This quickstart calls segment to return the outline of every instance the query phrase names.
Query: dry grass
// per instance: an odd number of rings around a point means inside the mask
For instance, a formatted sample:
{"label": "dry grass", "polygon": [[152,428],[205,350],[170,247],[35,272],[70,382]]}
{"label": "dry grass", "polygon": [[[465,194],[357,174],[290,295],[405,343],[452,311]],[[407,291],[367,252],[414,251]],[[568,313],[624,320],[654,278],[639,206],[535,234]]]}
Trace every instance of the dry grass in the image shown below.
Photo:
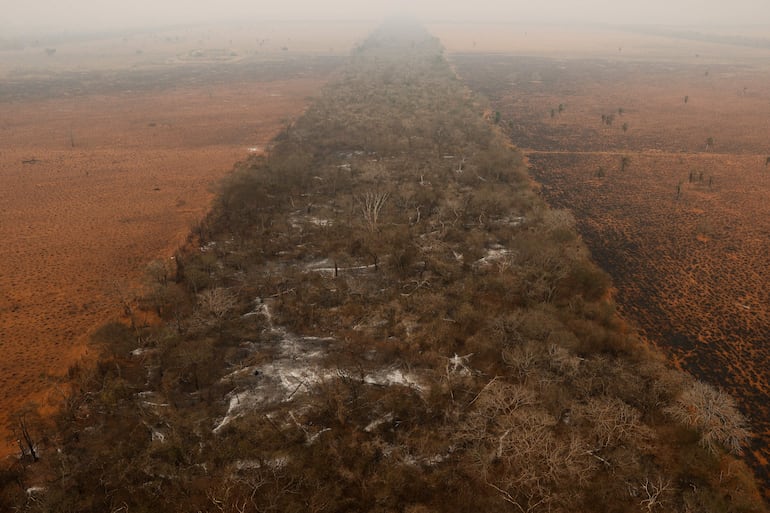
{"label": "dry grass", "polygon": [[[262,151],[289,118],[299,115],[307,104],[307,98],[318,91],[332,68],[330,63],[313,68],[309,58],[299,78],[296,64],[266,71],[260,79],[259,65],[238,81],[221,83],[207,75],[205,67],[197,69],[199,83],[154,89],[156,80],[181,72],[173,65],[129,78],[110,92],[89,94],[89,88],[110,87],[109,80],[97,74],[80,84],[85,90],[72,96],[0,101],[0,132],[6,148],[0,156],[0,204],[0,238],[5,241],[0,253],[6,269],[0,276],[0,327],[3,355],[0,366],[0,410],[8,413],[31,399],[43,405],[51,385],[84,354],[90,330],[121,312],[121,302],[135,298],[142,283],[145,263],[154,258],[168,259],[187,238],[191,226],[204,216],[211,204],[213,184],[230,170],[234,162],[248,157],[252,151]],[[13,450],[1,435],[0,454]],[[59,95],[53,74],[49,93]],[[37,79],[26,79],[26,89],[33,89]]]}

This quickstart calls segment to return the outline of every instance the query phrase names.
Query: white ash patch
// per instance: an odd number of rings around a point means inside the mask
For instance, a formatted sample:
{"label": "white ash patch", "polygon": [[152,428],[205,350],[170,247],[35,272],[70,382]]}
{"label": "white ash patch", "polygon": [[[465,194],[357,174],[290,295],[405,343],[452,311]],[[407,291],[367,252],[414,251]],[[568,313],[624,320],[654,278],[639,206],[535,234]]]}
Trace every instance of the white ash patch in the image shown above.
{"label": "white ash patch", "polygon": [[156,442],[162,444],[166,442],[168,438],[167,430],[164,430],[163,427],[168,427],[168,425],[163,422],[158,422],[153,424],[143,421],[143,425],[145,426],[148,431],[150,435],[151,442]]}
{"label": "white ash patch", "polygon": [[144,391],[137,394],[140,401],[141,405],[145,406],[156,407],[169,407],[170,405],[163,401],[163,397],[159,393],[152,391]]}
{"label": "white ash patch", "polygon": [[314,444],[323,433],[330,432],[331,430],[332,429],[327,427],[322,429],[316,433],[312,434],[310,434],[306,433],[306,445],[310,446],[310,445]]}
{"label": "white ash patch", "polygon": [[526,220],[525,216],[511,216],[513,217],[508,217],[501,219],[501,222],[505,224],[516,227],[525,224]]}
{"label": "white ash patch", "polygon": [[300,210],[293,212],[289,219],[290,226],[295,229],[301,229],[308,224],[320,227],[327,227],[332,226],[333,222],[329,219],[315,216],[309,214],[309,211]]}
{"label": "white ash patch", "polygon": [[424,390],[424,385],[420,383],[417,377],[411,373],[407,373],[400,369],[394,368],[389,369],[384,369],[372,374],[364,375],[363,383],[381,386],[388,386],[397,385],[409,387],[421,392]]}
{"label": "white ash patch", "polygon": [[365,432],[370,433],[376,429],[380,426],[387,423],[391,423],[394,419],[394,415],[391,411],[385,415],[379,418],[372,420],[364,429]]}
{"label": "white ash patch", "polygon": [[475,262],[474,265],[478,267],[487,267],[504,262],[511,259],[515,253],[508,249],[498,245],[487,248],[485,256]]}
{"label": "white ash patch", "polygon": [[[223,377],[222,381],[237,387],[225,396],[228,403],[227,413],[212,430],[217,433],[235,419],[241,416],[246,412],[290,402],[296,397],[311,391],[313,387],[325,381],[336,379],[343,375],[354,375],[336,367],[332,369],[324,366],[323,361],[334,338],[302,336],[289,332],[282,327],[275,327],[268,302],[259,303],[254,313],[265,316],[267,327],[264,332],[274,340],[264,345],[275,352],[272,360],[262,364],[242,367]],[[366,384],[380,386],[406,386],[421,393],[426,387],[414,373],[406,372],[399,368],[391,367],[365,373],[360,379]]]}
{"label": "white ash patch", "polygon": [[245,470],[253,470],[262,468],[262,462],[257,460],[236,460],[232,465],[233,468],[238,471]]}
{"label": "white ash patch", "polygon": [[453,374],[463,376],[467,376],[472,374],[472,371],[469,366],[469,361],[473,353],[464,356],[460,356],[455,353],[453,357],[448,358],[446,370],[447,375]]}
{"label": "white ash patch", "polygon": [[307,264],[305,267],[308,270],[326,270],[330,268],[333,270],[334,268],[334,261],[329,258],[323,258],[325,259],[318,260]]}
{"label": "white ash patch", "polygon": [[242,368],[224,377],[223,381],[237,383],[245,389],[237,389],[227,394],[228,404],[227,414],[214,429],[215,433],[245,412],[289,401],[299,393],[307,392],[312,386],[337,373],[321,367],[320,360],[326,353],[325,349],[330,339],[323,339],[315,337],[301,337],[288,333],[283,333],[283,338],[279,340],[277,354],[273,360],[264,364]]}
{"label": "white ash patch", "polygon": [[275,470],[279,470],[286,467],[288,465],[289,461],[288,457],[284,456],[281,456],[263,460],[237,460],[231,464],[231,468],[237,471],[254,470],[265,468]]}
{"label": "white ash patch", "polygon": [[211,241],[199,247],[200,251],[204,253],[214,250],[216,248],[217,244],[215,241]]}
{"label": "white ash patch", "polygon": [[320,218],[312,216],[307,218],[308,222],[312,224],[317,226],[324,227],[330,226],[332,225],[332,221],[328,219]]}
{"label": "white ash patch", "polygon": [[403,465],[414,467],[429,467],[437,465],[449,459],[454,449],[451,445],[445,453],[426,455],[415,454],[403,446],[389,444],[388,446],[382,448],[382,453],[385,457],[397,459]]}
{"label": "white ash patch", "polygon": [[350,273],[371,270],[376,268],[375,264],[353,266],[343,267],[335,264],[334,260],[327,258],[326,258],[309,263],[305,267],[306,270],[314,272],[329,273]]}
{"label": "white ash patch", "polygon": [[389,321],[385,319],[377,318],[373,318],[369,319],[365,319],[357,323],[351,328],[355,331],[361,331],[382,328],[388,325]]}

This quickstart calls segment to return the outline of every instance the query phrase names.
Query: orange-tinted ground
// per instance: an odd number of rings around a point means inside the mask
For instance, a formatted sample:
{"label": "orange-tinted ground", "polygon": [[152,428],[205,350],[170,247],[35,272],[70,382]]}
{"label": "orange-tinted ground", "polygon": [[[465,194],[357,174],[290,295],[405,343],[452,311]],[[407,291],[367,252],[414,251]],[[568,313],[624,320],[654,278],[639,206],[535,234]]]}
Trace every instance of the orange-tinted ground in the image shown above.
{"label": "orange-tinted ground", "polygon": [[[169,258],[186,237],[192,224],[207,212],[216,181],[251,152],[261,150],[290,118],[297,117],[342,60],[330,55],[329,40],[319,41],[326,55],[313,55],[306,40],[305,54],[268,46],[283,46],[302,31],[286,34],[271,43],[255,37],[251,50],[228,51],[224,61],[202,41],[189,42],[176,36],[144,36],[143,53],[127,57],[114,49],[125,42],[104,41],[60,46],[50,65],[38,60],[39,48],[0,55],[0,262],[0,456],[14,449],[5,429],[7,415],[31,400],[45,407],[56,399],[56,382],[83,353],[90,332],[100,324],[119,315],[121,298],[131,298],[141,284],[145,268],[150,259]],[[178,49],[187,44],[205,50],[187,63],[189,54]],[[353,44],[347,39],[340,55]]]}
{"label": "orange-tinted ground", "polygon": [[[612,274],[622,312],[638,324],[648,339],[662,347],[677,365],[710,382],[723,386],[738,399],[758,435],[749,457],[761,478],[770,485],[770,375],[770,161],[770,68],[770,50],[746,49],[670,40],[668,58],[655,51],[648,61],[634,47],[595,58],[549,53],[549,57],[493,54],[457,55],[452,57],[461,75],[475,88],[491,97],[492,109],[500,111],[502,126],[527,155],[534,175],[551,204],[574,210],[580,228],[598,263]],[[612,115],[612,125],[601,121]]]}

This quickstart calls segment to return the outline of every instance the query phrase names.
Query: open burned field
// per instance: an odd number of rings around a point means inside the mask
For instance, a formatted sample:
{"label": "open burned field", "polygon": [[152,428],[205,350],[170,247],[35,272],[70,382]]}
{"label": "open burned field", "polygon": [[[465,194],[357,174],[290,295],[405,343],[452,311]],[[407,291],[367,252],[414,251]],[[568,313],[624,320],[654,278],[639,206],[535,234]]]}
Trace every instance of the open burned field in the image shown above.
{"label": "open burned field", "polygon": [[[93,54],[75,56],[78,44],[61,45],[48,68],[24,56],[32,50],[0,54],[0,240],[0,258],[4,263],[0,283],[0,456],[14,449],[5,430],[7,415],[31,400],[45,408],[67,368],[85,354],[89,333],[99,324],[120,314],[122,302],[134,299],[150,260],[170,258],[194,225],[208,210],[216,181],[250,153],[262,151],[272,138],[303,110],[343,59],[338,55],[316,55],[283,49],[286,41],[251,41],[261,52],[206,50],[211,41],[187,42],[170,36],[147,38],[128,61],[120,54],[109,60],[110,44],[84,46]],[[178,53],[185,44],[204,50]],[[171,41],[171,50],[161,47]]]}
{"label": "open burned field", "polygon": [[741,48],[700,45],[697,50],[674,42],[668,59],[624,58],[625,48],[615,45],[617,55],[599,58],[530,57],[498,54],[457,54],[452,59],[460,74],[472,87],[491,98],[491,110],[499,112],[499,122],[528,157],[532,173],[552,205],[572,209],[597,262],[612,275],[622,312],[641,327],[645,337],[665,350],[675,364],[712,383],[721,385],[738,399],[758,435],[749,458],[766,484],[770,482],[770,386],[767,372],[770,367],[770,251],[770,70],[757,59],[759,49],[746,50],[746,60],[734,60]]}

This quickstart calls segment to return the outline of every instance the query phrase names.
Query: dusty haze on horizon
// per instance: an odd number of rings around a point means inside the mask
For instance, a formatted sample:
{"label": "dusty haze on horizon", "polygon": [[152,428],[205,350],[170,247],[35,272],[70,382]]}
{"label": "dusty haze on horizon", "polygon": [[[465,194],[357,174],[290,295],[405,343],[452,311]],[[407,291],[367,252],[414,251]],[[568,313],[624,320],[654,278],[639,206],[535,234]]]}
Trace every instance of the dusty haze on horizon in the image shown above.
{"label": "dusty haze on horizon", "polygon": [[622,0],[508,0],[477,0],[473,2],[454,0],[375,0],[366,2],[359,0],[329,0],[322,2],[307,0],[287,0],[280,2],[237,0],[222,0],[214,2],[171,0],[72,0],[66,3],[59,0],[0,0],[0,38],[34,32],[99,32],[209,22],[284,20],[375,20],[394,15],[413,16],[423,21],[492,22],[530,22],[675,25],[695,27],[738,25],[770,26],[770,4],[765,0],[649,0],[645,2]]}

